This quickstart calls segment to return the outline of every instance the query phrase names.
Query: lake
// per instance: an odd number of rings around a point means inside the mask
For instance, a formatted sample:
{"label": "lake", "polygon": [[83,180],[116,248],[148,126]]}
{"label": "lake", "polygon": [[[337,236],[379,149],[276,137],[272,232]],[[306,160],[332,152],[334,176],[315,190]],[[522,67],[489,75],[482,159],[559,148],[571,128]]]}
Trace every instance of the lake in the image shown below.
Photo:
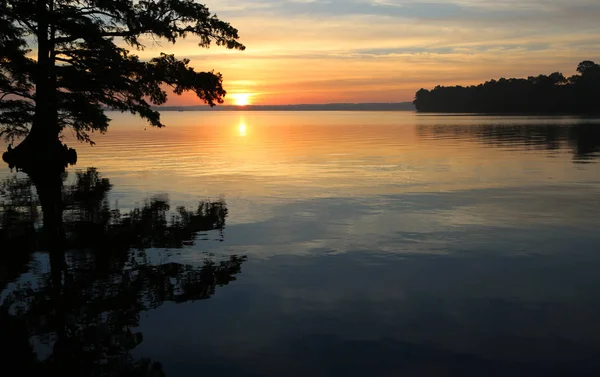
{"label": "lake", "polygon": [[0,327],[3,368],[10,366],[49,375],[251,376],[598,376],[600,367],[600,118],[524,116],[420,115],[410,112],[167,112],[162,114],[166,129],[154,129],[133,117],[110,112],[113,123],[106,135],[96,135],[94,148],[66,141],[78,149],[78,165],[69,168],[61,185],[62,242],[60,248],[42,236],[42,209],[57,196],[38,197],[35,184],[24,174],[1,169]]}

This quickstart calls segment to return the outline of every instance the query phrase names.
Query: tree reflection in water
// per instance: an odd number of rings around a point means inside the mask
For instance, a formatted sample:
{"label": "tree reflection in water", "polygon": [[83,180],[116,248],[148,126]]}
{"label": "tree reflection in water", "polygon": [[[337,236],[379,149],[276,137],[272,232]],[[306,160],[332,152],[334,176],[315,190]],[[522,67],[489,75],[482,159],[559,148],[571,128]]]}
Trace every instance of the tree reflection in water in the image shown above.
{"label": "tree reflection in water", "polygon": [[473,125],[469,126],[454,124],[418,125],[417,132],[420,137],[438,140],[443,139],[461,139],[480,142],[488,146],[503,148],[527,150],[546,150],[550,151],[565,150],[573,154],[573,163],[588,163],[600,158],[600,128],[597,122],[586,123],[583,117],[581,123],[568,125],[554,124],[536,124],[520,123],[517,119],[515,124],[495,124]]}
{"label": "tree reflection in water", "polygon": [[[20,373],[65,376],[163,376],[161,364],[146,359],[135,360],[129,352],[143,341],[142,334],[134,330],[139,325],[140,313],[158,307],[166,302],[178,303],[209,298],[218,286],[223,286],[234,280],[246,258],[241,256],[232,256],[227,260],[215,261],[207,258],[201,267],[169,262],[154,264],[145,251],[150,248],[179,248],[193,244],[199,232],[219,230],[221,239],[227,213],[226,202],[201,202],[193,212],[179,206],[172,212],[167,197],[154,197],[141,207],[124,212],[110,206],[106,196],[113,186],[94,169],[77,173],[74,184],[65,184],[65,176],[32,174],[26,179],[11,178],[2,183],[0,195],[4,199],[0,204],[0,242],[3,246],[1,254],[0,289],[4,290],[9,282],[27,270],[32,253],[38,250],[47,250],[50,256],[49,273],[34,273],[35,278],[18,284],[1,296],[0,321],[2,369]],[[50,355],[37,355],[35,343],[45,343],[51,347]]]}

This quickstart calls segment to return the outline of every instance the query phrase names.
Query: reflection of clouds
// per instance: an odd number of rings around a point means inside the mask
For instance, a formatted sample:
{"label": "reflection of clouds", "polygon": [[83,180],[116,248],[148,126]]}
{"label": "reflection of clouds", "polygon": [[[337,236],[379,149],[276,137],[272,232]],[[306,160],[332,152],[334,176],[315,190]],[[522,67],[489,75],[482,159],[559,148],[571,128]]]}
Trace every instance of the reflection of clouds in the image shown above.
{"label": "reflection of clouds", "polygon": [[[387,372],[406,370],[428,371],[420,360],[426,360],[429,366],[462,365],[477,372],[457,375],[489,375],[481,365],[506,372],[499,375],[515,375],[515,371],[529,370],[534,375],[587,374],[572,372],[599,366],[595,356],[600,349],[600,329],[596,319],[600,313],[597,266],[600,262],[596,256],[590,255],[578,260],[570,254],[540,257],[474,256],[461,257],[416,255],[397,257],[354,252],[342,255],[300,256],[282,255],[263,260],[251,259],[244,272],[244,284],[231,285],[228,297],[220,296],[219,302],[202,309],[203,317],[210,320],[211,327],[190,326],[198,318],[182,310],[158,311],[152,321],[160,324],[163,317],[176,316],[182,333],[165,331],[167,341],[175,341],[201,354],[201,347],[214,351],[217,344],[236,344],[233,348],[223,348],[213,355],[232,364],[252,365],[254,371],[273,367],[272,358],[281,359],[292,369],[299,363],[310,369],[310,360],[319,359],[319,370],[352,364],[350,356],[359,350],[361,363],[344,375],[365,375],[363,368],[375,365]],[[389,347],[394,349],[394,357],[384,358],[403,361],[399,363],[379,360],[378,354]],[[163,361],[179,360],[178,355],[163,355]],[[241,333],[235,324],[245,324]],[[165,352],[158,347],[154,352]]]}
{"label": "reflection of clouds", "polygon": [[[524,127],[529,122],[560,123],[560,130],[595,129],[596,123],[575,128],[573,118],[545,120],[519,120],[520,126],[506,129],[538,129],[527,138],[500,132],[504,127],[493,127],[499,120],[493,117],[445,117],[390,113],[373,115],[368,113],[295,113],[177,112],[162,114],[169,127],[151,133],[142,133],[140,142],[131,146],[131,117],[109,114],[117,119],[113,129],[98,142],[103,148],[80,147],[80,166],[96,165],[116,186],[108,200],[123,210],[132,209],[149,192],[168,192],[172,202],[194,207],[198,198],[226,198],[230,211],[227,231],[236,242],[227,246],[242,248],[246,242],[256,246],[256,255],[300,254],[322,249],[340,253],[361,249],[383,252],[436,254],[447,253],[449,244],[463,243],[464,248],[485,250],[494,244],[488,239],[475,244],[477,237],[494,237],[493,227],[506,228],[515,237],[519,228],[540,230],[564,226],[557,235],[565,240],[564,232],[575,227],[589,228],[597,211],[586,210],[589,198],[599,197],[596,189],[598,164],[580,165],[581,169],[573,169],[572,161],[575,147],[586,152],[584,143],[562,144],[559,150],[546,151],[546,145],[556,133],[544,133],[545,127]],[[478,129],[497,130],[490,139],[467,131],[470,125]],[[239,137],[240,116],[248,126],[247,137]],[[598,140],[580,131],[573,140]],[[443,132],[435,132],[435,124],[453,123],[457,127],[441,127]],[[535,238],[525,230],[519,237],[530,241]],[[526,152],[520,151],[521,145],[532,149]],[[502,148],[493,147],[495,138]]]}
{"label": "reflection of clouds", "polygon": [[[570,253],[574,244],[582,252],[594,250],[596,242],[600,242],[600,238],[593,230],[600,204],[590,202],[588,198],[600,195],[598,188],[586,187],[566,189],[560,185],[534,187],[467,190],[445,193],[411,194],[353,198],[332,198],[305,200],[284,204],[271,203],[269,210],[261,214],[255,222],[227,226],[227,253],[245,253],[255,258],[268,258],[278,255],[310,255],[314,256],[362,252],[367,254],[392,255],[460,255],[464,254],[487,255],[548,255]],[[235,218],[235,209],[230,216]]]}

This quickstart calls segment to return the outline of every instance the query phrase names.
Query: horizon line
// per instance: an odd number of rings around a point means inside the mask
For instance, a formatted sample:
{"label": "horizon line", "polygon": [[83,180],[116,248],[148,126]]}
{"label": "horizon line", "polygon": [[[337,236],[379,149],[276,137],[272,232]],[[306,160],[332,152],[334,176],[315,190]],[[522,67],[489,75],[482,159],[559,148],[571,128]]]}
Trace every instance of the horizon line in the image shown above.
{"label": "horizon line", "polygon": [[[249,104],[244,106],[295,106],[314,105],[345,105],[352,104],[350,105],[371,104],[398,104],[413,103],[413,101],[386,101],[382,102],[338,102],[316,103],[300,103],[296,104],[292,103],[284,104]],[[197,105],[165,105],[168,106],[177,106],[181,107],[200,106],[207,104],[199,104]],[[233,104],[217,104],[216,106],[242,106]],[[160,105],[159,107],[166,106],[164,105]]]}

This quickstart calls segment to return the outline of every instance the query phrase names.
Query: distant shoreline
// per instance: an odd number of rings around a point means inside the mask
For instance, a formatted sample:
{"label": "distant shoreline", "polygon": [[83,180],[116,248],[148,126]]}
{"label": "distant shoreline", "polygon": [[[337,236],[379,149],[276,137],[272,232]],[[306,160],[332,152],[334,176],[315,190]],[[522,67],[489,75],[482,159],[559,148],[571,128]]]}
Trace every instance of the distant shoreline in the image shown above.
{"label": "distant shoreline", "polygon": [[206,105],[200,106],[167,106],[153,107],[154,110],[161,111],[177,111],[181,112],[186,111],[415,111],[415,107],[412,102],[402,102],[398,103],[346,103],[324,104],[310,104],[288,105],[251,105],[245,106],[223,105],[218,105],[212,108]]}
{"label": "distant shoreline", "polygon": [[431,90],[421,89],[416,93],[414,103],[419,113],[466,113],[489,114],[562,114],[595,115],[600,114],[600,103],[597,99],[600,95],[600,65],[590,61],[582,61],[577,68],[578,74],[568,77],[559,72],[555,72],[548,75],[542,74],[525,78],[501,78],[497,80],[493,79],[477,85],[463,86],[437,86]]}

